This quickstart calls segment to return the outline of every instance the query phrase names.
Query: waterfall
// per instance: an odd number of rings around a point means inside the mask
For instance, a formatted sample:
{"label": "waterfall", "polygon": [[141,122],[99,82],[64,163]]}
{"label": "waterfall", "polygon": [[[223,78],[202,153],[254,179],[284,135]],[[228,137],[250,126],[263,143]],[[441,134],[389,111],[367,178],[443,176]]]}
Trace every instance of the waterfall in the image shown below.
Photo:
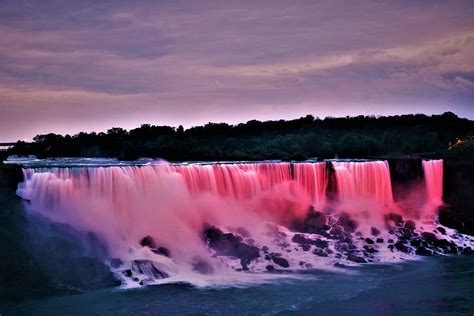
{"label": "waterfall", "polygon": [[[56,222],[64,223],[78,230],[96,233],[107,245],[110,267],[126,284],[139,285],[159,282],[163,279],[172,282],[211,283],[241,279],[240,270],[259,272],[272,271],[275,265],[280,267],[333,269],[336,263],[349,264],[403,259],[417,250],[405,244],[407,238],[419,238],[421,230],[414,234],[415,228],[436,231],[438,224],[424,220],[422,226],[418,220],[423,218],[421,213],[405,212],[393,202],[389,168],[387,161],[362,161],[344,162],[331,162],[333,168],[327,168],[327,162],[283,163],[151,164],[140,166],[117,166],[24,168],[24,182],[19,185],[18,195],[29,201],[28,208]],[[427,195],[430,201],[442,201],[442,161],[423,161]],[[329,184],[336,179],[338,199],[326,199],[327,191],[335,186]],[[423,251],[433,253],[442,251],[437,247]],[[250,281],[258,279],[256,275],[246,274]],[[393,245],[396,236],[406,238]],[[446,248],[442,253],[452,251],[459,248]],[[451,243],[444,243],[442,247],[451,247]],[[333,169],[335,177],[329,176]]]}
{"label": "waterfall", "polygon": [[427,160],[422,162],[426,194],[428,202],[432,204],[437,206],[442,204],[443,188],[443,160]]}
{"label": "waterfall", "polygon": [[371,161],[367,162],[333,162],[334,169],[336,173],[338,192],[341,201],[349,201],[360,198],[371,199],[383,205],[389,205],[393,203],[392,189],[391,184],[389,167],[387,161]]}

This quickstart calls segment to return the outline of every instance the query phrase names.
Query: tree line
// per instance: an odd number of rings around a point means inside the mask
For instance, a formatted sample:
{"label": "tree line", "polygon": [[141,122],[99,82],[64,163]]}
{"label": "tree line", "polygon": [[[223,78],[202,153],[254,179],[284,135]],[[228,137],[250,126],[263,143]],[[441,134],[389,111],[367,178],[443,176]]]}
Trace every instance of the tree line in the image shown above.
{"label": "tree line", "polygon": [[[8,153],[18,155],[35,155],[42,158],[49,157],[115,157],[122,160],[132,160],[142,157],[161,158],[171,161],[200,160],[263,160],[267,159],[300,160],[311,158],[360,158],[393,157],[418,154],[450,155],[454,158],[458,155],[473,155],[472,135],[474,135],[474,121],[459,117],[450,111],[439,115],[428,116],[423,114],[388,116],[358,116],[338,118],[330,117],[322,119],[309,115],[293,120],[261,121],[254,120],[235,125],[224,123],[210,123],[188,129],[144,124],[139,127],[128,131],[122,128],[114,127],[105,132],[80,133],[73,135],[44,134],[35,136],[32,142],[18,141]],[[466,140],[458,143],[459,139]]]}

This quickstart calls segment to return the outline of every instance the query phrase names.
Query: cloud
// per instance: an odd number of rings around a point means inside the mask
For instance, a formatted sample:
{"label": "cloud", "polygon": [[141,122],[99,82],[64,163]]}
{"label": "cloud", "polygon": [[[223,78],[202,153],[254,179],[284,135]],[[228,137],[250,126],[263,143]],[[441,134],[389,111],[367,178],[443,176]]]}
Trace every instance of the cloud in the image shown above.
{"label": "cloud", "polygon": [[[138,1],[134,3],[123,1],[34,2],[4,1],[0,7],[0,122],[5,124],[14,117],[29,137],[46,128],[62,131],[78,130],[139,123],[142,119],[165,124],[197,124],[212,120],[291,117],[311,113],[321,116],[367,113],[373,110],[379,113],[414,111],[413,103],[426,111],[453,110],[472,117],[474,58],[474,9],[470,1],[361,1],[356,4],[348,1],[300,1],[290,3],[276,0],[227,2],[211,1]],[[0,128],[0,136],[11,139],[18,132]],[[80,122],[79,118],[97,122],[92,125]]]}

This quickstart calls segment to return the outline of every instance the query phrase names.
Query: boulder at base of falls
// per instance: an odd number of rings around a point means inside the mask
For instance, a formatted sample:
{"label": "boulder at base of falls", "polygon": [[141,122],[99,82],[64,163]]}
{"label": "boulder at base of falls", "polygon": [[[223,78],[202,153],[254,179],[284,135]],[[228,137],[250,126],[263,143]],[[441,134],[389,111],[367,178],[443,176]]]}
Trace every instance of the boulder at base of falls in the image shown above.
{"label": "boulder at base of falls", "polygon": [[155,280],[157,279],[161,279],[169,277],[167,273],[159,269],[159,264],[153,261],[149,260],[134,260],[133,262],[132,260],[132,265],[131,270],[136,273],[145,275]]}
{"label": "boulder at base of falls", "polygon": [[259,257],[259,248],[243,243],[240,238],[231,233],[224,233],[219,229],[213,226],[204,230],[204,234],[205,240],[209,247],[215,251],[217,255],[228,256],[239,258],[243,269],[248,271],[248,264]]}
{"label": "boulder at base of falls", "polygon": [[385,221],[388,227],[392,226],[391,223],[395,224],[395,226],[399,226],[399,227],[403,226],[403,219],[402,215],[394,213],[389,213],[385,215]]}
{"label": "boulder at base of falls", "polygon": [[348,254],[347,256],[347,260],[352,261],[358,263],[367,263],[367,261],[362,257],[357,256],[352,254]]}
{"label": "boulder at base of falls", "polygon": [[375,227],[371,227],[371,234],[374,236],[379,236],[381,232],[380,231],[380,230]]}
{"label": "boulder at base of falls", "polygon": [[170,250],[164,247],[160,246],[158,246],[154,239],[150,236],[146,236],[140,241],[140,245],[144,247],[147,247],[151,249],[151,251],[157,254],[169,257],[171,256],[171,254]]}
{"label": "boulder at base of falls", "polygon": [[272,256],[271,259],[275,264],[284,268],[288,268],[289,266],[289,262],[285,259],[281,257],[276,256]]}
{"label": "boulder at base of falls", "polygon": [[358,222],[352,219],[351,219],[349,214],[342,212],[336,223],[343,228],[345,232],[354,233],[358,226]]}

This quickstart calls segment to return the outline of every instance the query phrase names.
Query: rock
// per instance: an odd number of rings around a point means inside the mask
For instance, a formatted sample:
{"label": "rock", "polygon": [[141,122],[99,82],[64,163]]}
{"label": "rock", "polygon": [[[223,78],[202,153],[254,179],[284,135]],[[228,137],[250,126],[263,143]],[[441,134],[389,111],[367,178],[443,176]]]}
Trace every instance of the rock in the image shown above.
{"label": "rock", "polygon": [[154,253],[168,257],[172,256],[171,255],[171,251],[164,247],[159,247],[155,250],[152,250]]}
{"label": "rock", "polygon": [[361,237],[359,236],[363,236],[362,232],[359,231],[355,233],[355,235]]}
{"label": "rock", "polygon": [[396,226],[400,226],[401,227],[403,223],[403,219],[402,215],[394,213],[389,213],[385,216],[386,222],[392,221]]}
{"label": "rock", "polygon": [[445,228],[444,228],[440,226],[439,226],[435,229],[437,229],[437,231],[444,235],[446,234],[446,232]]}
{"label": "rock", "polygon": [[212,274],[214,273],[214,269],[211,264],[206,261],[198,259],[198,261],[193,263],[193,271],[206,275]]}
{"label": "rock", "polygon": [[472,249],[469,247],[465,247],[461,252],[461,254],[472,254]]}
{"label": "rock", "polygon": [[321,257],[328,257],[328,254],[321,249],[316,249],[313,251],[313,255],[314,254]]}
{"label": "rock", "polygon": [[251,261],[257,259],[259,256],[259,250],[257,247],[249,245],[244,243],[237,237],[231,233],[224,233],[219,229],[215,227],[211,227],[206,229],[204,233],[205,238],[208,245],[211,249],[215,250],[218,255],[228,256],[232,256],[241,259],[241,265],[244,270],[248,269],[247,266]]}
{"label": "rock", "polygon": [[433,254],[433,252],[432,251],[428,249],[423,246],[422,246],[418,248],[415,253],[417,254],[415,255],[424,256],[432,256]]}
{"label": "rock", "polygon": [[409,248],[401,241],[397,241],[394,245],[394,246],[396,249],[405,253],[409,253]]}
{"label": "rock", "polygon": [[376,241],[376,243],[383,243],[384,241],[384,239],[382,238],[377,238]]}
{"label": "rock", "polygon": [[272,261],[276,264],[284,268],[288,268],[289,266],[289,264],[287,260],[283,258],[275,256],[273,258],[272,256]]}
{"label": "rock", "polygon": [[422,240],[420,239],[412,239],[410,242],[411,245],[418,248],[419,247],[422,245]]}
{"label": "rock", "polygon": [[412,220],[407,220],[404,225],[405,228],[411,231],[415,230],[416,229],[416,225],[414,221]]}
{"label": "rock", "polygon": [[122,271],[122,274],[127,277],[131,277],[132,275],[132,271],[129,269]]}
{"label": "rock", "polygon": [[311,211],[313,212],[310,212],[307,218],[304,223],[305,227],[306,228],[310,231],[317,231],[324,230],[326,227],[326,223],[327,219],[325,214],[321,212],[315,211]]}
{"label": "rock", "polygon": [[351,219],[349,214],[342,212],[336,223],[341,226],[343,227],[344,231],[351,233],[355,232],[355,231],[358,226],[358,222],[352,219]]}
{"label": "rock", "polygon": [[352,254],[348,254],[347,257],[348,260],[358,263],[367,263],[367,261],[362,257],[357,256]]}
{"label": "rock", "polygon": [[330,238],[335,239],[341,240],[345,239],[345,235],[341,227],[337,226],[338,225],[333,225],[330,231],[329,230]]}
{"label": "rock", "polygon": [[380,230],[374,227],[371,227],[371,233],[373,236],[377,236],[380,235],[381,231],[380,233]]}
{"label": "rock", "polygon": [[275,270],[274,266],[272,265],[268,265],[265,267],[267,271],[271,271],[270,272]]}
{"label": "rock", "polygon": [[370,254],[373,254],[378,252],[378,250],[367,245],[366,245],[363,247],[366,252]]}
{"label": "rock", "polygon": [[157,245],[153,238],[150,236],[146,236],[140,241],[140,245],[144,247],[155,248],[157,248]]}
{"label": "rock", "polygon": [[[301,246],[306,245],[314,245],[320,248],[325,248],[328,246],[328,242],[324,240],[318,239],[314,239],[306,238],[304,235],[300,234],[295,234],[292,239],[293,242],[297,243]],[[306,247],[304,247],[307,249],[310,249]]]}
{"label": "rock", "polygon": [[304,251],[309,251],[311,248],[312,247],[308,244],[302,244],[301,246]]}
{"label": "rock", "polygon": [[110,266],[115,269],[123,265],[123,261],[119,258],[114,258],[110,260]]}
{"label": "rock", "polygon": [[133,262],[132,260],[132,265],[131,270],[137,273],[143,274],[153,278],[154,279],[161,279],[169,277],[169,276],[166,272],[162,271],[160,271],[157,267],[157,263],[154,262],[150,260],[134,260]]}
{"label": "rock", "polygon": [[314,245],[319,248],[327,248],[328,246],[328,242],[324,240],[319,239],[315,239],[317,240],[314,240]]}
{"label": "rock", "polygon": [[369,238],[365,238],[365,242],[369,244],[374,244],[374,241],[373,240]]}
{"label": "rock", "polygon": [[263,246],[262,249],[263,252],[266,253],[268,252],[269,248],[267,246]]}
{"label": "rock", "polygon": [[432,244],[434,244],[437,240],[436,235],[430,232],[422,232],[421,235],[423,239]]}
{"label": "rock", "polygon": [[394,243],[394,240],[392,239],[388,239],[388,241],[386,242],[390,243]]}

